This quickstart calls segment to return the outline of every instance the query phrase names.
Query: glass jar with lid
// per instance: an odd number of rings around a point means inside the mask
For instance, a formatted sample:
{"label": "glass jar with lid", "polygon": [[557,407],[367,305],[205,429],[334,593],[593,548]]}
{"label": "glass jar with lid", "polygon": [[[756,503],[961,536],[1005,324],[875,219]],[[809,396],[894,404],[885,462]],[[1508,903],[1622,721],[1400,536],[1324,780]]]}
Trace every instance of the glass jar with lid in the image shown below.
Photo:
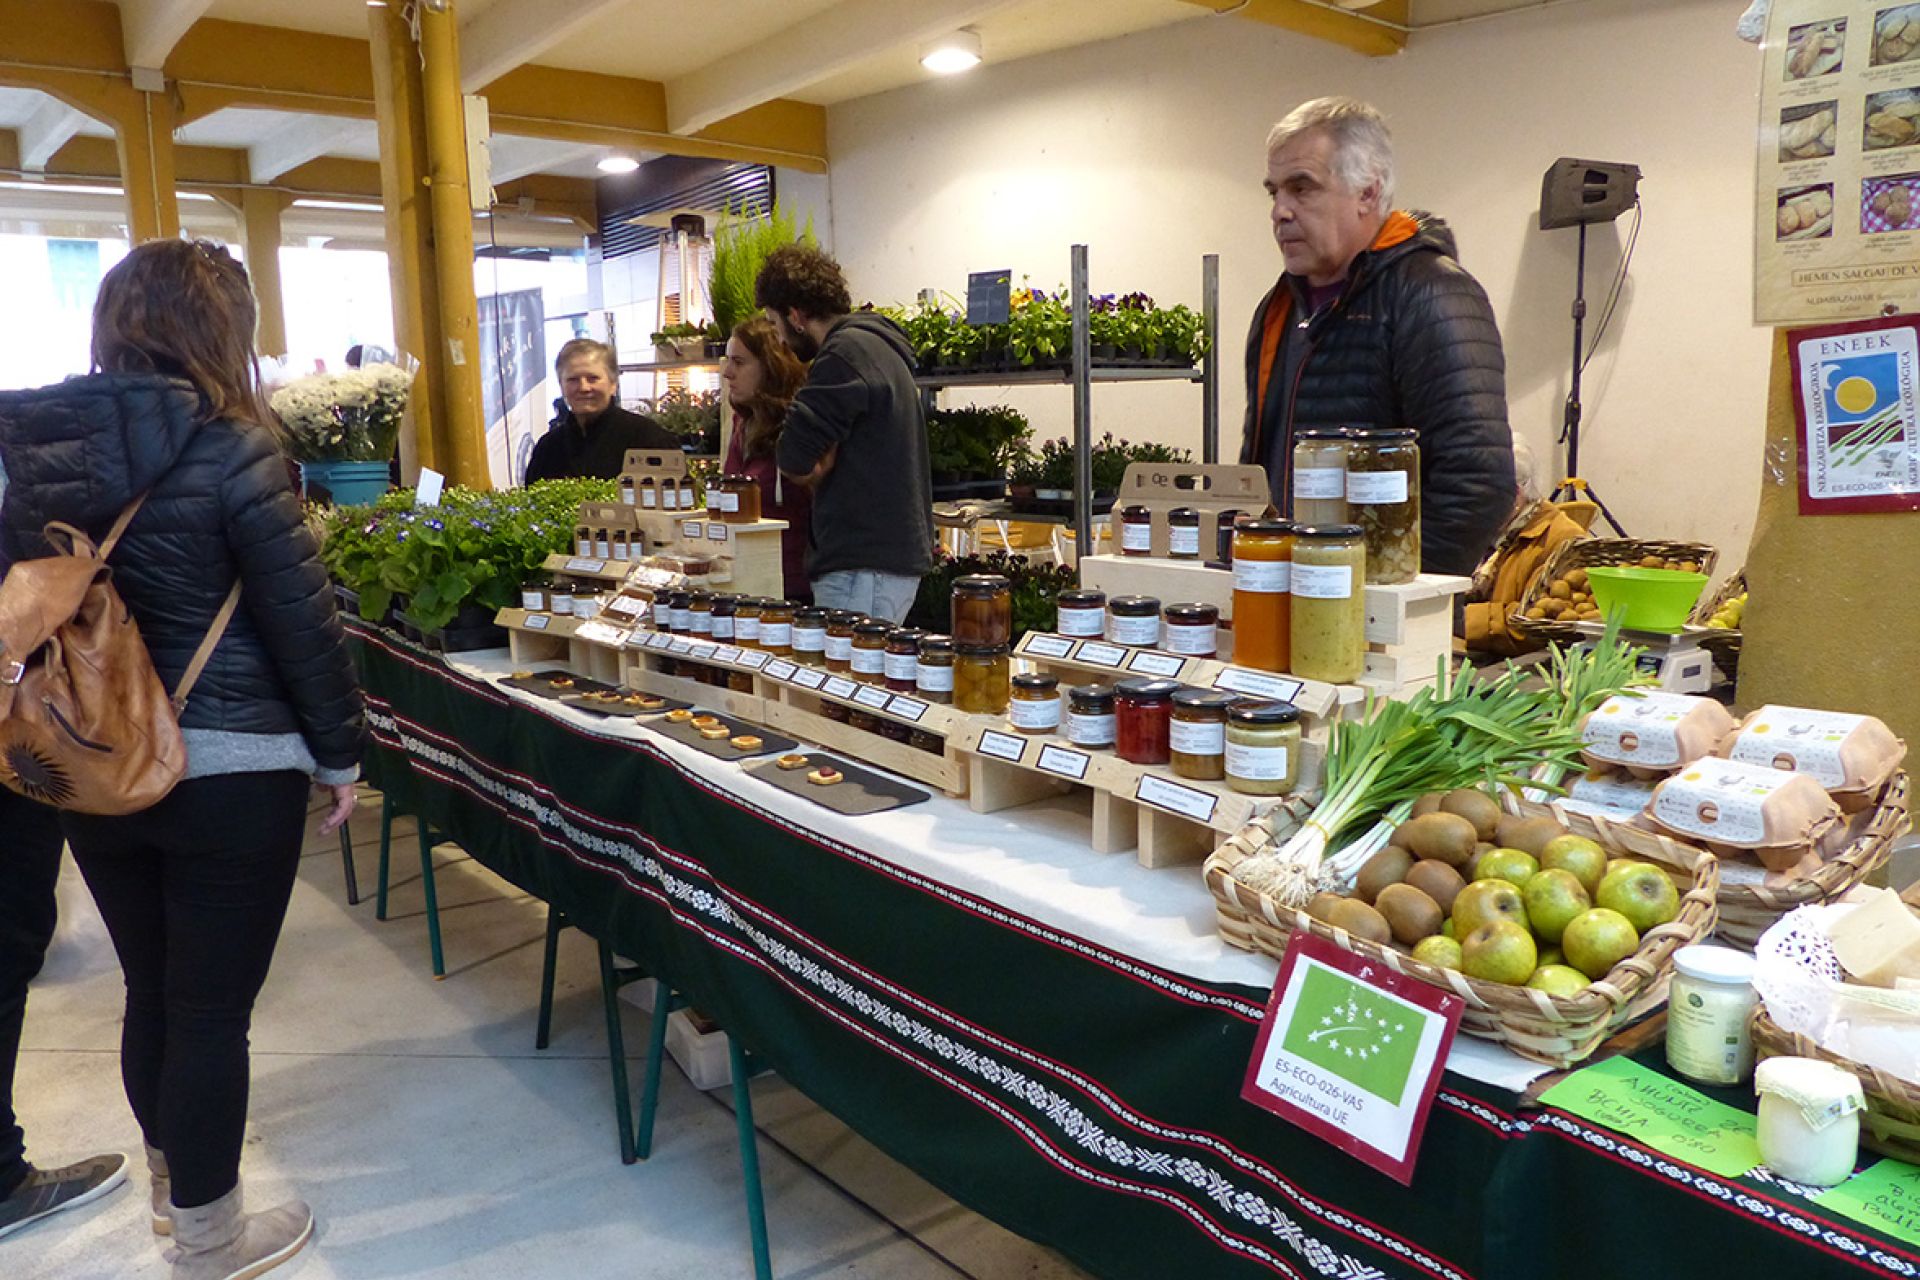
{"label": "glass jar with lid", "polygon": [[522,585],[520,590],[521,608],[528,612],[547,612],[549,599],[547,583],[540,579],[530,579]]}
{"label": "glass jar with lid", "polygon": [[915,628],[895,628],[888,633],[883,656],[883,673],[885,687],[894,692],[913,693],[917,687],[919,641],[925,633]]}
{"label": "glass jar with lid", "polygon": [[1229,707],[1241,697],[1228,690],[1184,688],[1173,693],[1169,730],[1169,756],[1174,773],[1179,776],[1199,780],[1218,780],[1224,777],[1224,758],[1226,746],[1226,718]]}
{"label": "glass jar with lid", "polygon": [[668,601],[670,628],[675,634],[686,635],[691,633],[690,592],[684,591],[674,591],[669,594]]}
{"label": "glass jar with lid", "polygon": [[830,610],[827,615],[824,655],[825,665],[829,671],[845,673],[850,670],[855,626],[860,616],[852,611]]}
{"label": "glass jar with lid", "polygon": [[1130,505],[1120,510],[1118,516],[1120,531],[1120,552],[1124,557],[1146,557],[1151,555],[1152,512],[1144,505]]}
{"label": "glass jar with lid", "polygon": [[1243,700],[1228,708],[1225,766],[1226,781],[1233,791],[1259,796],[1289,795],[1297,786],[1302,742],[1299,710],[1290,703]]}
{"label": "glass jar with lid", "polygon": [[1292,561],[1296,527],[1287,521],[1262,519],[1247,521],[1235,531],[1233,561],[1233,664],[1252,669],[1278,672],[1289,671],[1290,647]]}
{"label": "glass jar with lid", "polygon": [[1366,649],[1364,584],[1366,579],[1366,553],[1363,533],[1358,524],[1296,527],[1292,552],[1291,673],[1300,677],[1339,684],[1355,681],[1363,669]]}
{"label": "glass jar with lid", "polygon": [[856,681],[881,686],[885,681],[885,658],[888,636],[893,629],[888,622],[872,619],[865,619],[855,625],[851,658],[851,672]]}
{"label": "glass jar with lid", "polygon": [[1105,624],[1106,595],[1103,591],[1076,588],[1063,590],[1056,596],[1057,634],[1078,638],[1098,638],[1103,635]]}
{"label": "glass jar with lid", "polygon": [[916,666],[915,689],[918,697],[931,703],[944,705],[952,703],[954,686],[955,648],[951,637],[940,635],[923,635],[920,640]]}
{"label": "glass jar with lid", "polygon": [[1006,714],[1011,695],[1011,666],[1008,647],[1004,645],[972,645],[955,642],[955,652],[953,705],[964,713],[997,715]]}
{"label": "glass jar with lid", "polygon": [[594,556],[603,561],[612,561],[612,548],[611,531],[603,527],[594,529]]}
{"label": "glass jar with lid", "polygon": [[827,610],[809,605],[795,610],[792,633],[792,655],[794,660],[809,666],[824,666],[824,653],[826,638]]}
{"label": "glass jar with lid", "polygon": [[1057,678],[1048,674],[1025,673],[1011,677],[1009,720],[1014,730],[1031,735],[1045,735],[1055,733],[1060,727],[1062,716],[1062,701]]}
{"label": "glass jar with lid", "polygon": [[574,537],[575,545],[575,556],[582,558],[591,558],[594,553],[594,542],[593,531],[590,526],[583,524],[576,528]]}
{"label": "glass jar with lid", "polygon": [[865,732],[879,734],[882,720],[871,712],[858,707],[850,707],[848,722],[852,728]]}
{"label": "glass jar with lid", "polygon": [[993,574],[959,576],[954,582],[951,595],[952,635],[957,645],[1009,645],[1012,634],[1011,584],[1006,577]]}
{"label": "glass jar with lid", "polygon": [[708,502],[710,513],[725,524],[753,524],[761,518],[761,497],[759,485],[751,476],[740,474],[725,474],[709,485]]}
{"label": "glass jar with lid", "polygon": [[635,487],[638,498],[638,504],[642,510],[657,510],[660,506],[660,488],[657,480],[654,476],[648,475],[639,478]]}
{"label": "glass jar with lid", "polygon": [[849,709],[845,704],[827,699],[822,699],[819,709],[823,717],[833,722],[845,724],[850,722]]}
{"label": "glass jar with lid", "polygon": [[1753,955],[1725,947],[1695,944],[1681,947],[1673,954],[1674,974],[1670,986],[1665,1046],[1668,1064],[1682,1076],[1704,1085],[1727,1086],[1740,1084],[1754,1071],[1754,1052],[1749,1021],[1759,998],[1752,984],[1755,962]]}
{"label": "glass jar with lid", "polygon": [[[561,616],[572,616],[572,597],[573,585],[571,580],[563,577],[557,577],[552,582],[548,590],[548,608],[551,613]],[[665,617],[657,617],[656,622],[658,629],[670,630]]]}
{"label": "glass jar with lid", "polygon": [[912,731],[911,726],[906,723],[888,718],[878,717],[878,733],[885,739],[903,744],[909,743]]}
{"label": "glass jar with lid", "polygon": [[1168,557],[1175,559],[1198,559],[1200,555],[1200,513],[1195,509],[1188,507],[1178,507],[1168,513]]}
{"label": "glass jar with lid", "polygon": [[705,591],[693,591],[688,593],[688,605],[689,633],[696,636],[711,637],[712,631],[712,594]]}
{"label": "glass jar with lid", "polygon": [[1113,748],[1116,735],[1115,695],[1112,687],[1104,684],[1091,684],[1071,688],[1068,692],[1068,704],[1066,720],[1066,736],[1073,745],[1093,749]]}
{"label": "glass jar with lid", "polygon": [[619,476],[618,481],[620,501],[625,505],[631,506],[636,505],[637,500],[635,479],[632,475],[623,473]]}
{"label": "glass jar with lid", "polygon": [[754,597],[741,597],[736,601],[735,620],[735,644],[744,649],[755,650],[760,648],[761,625],[765,601]]}
{"label": "glass jar with lid", "polygon": [[792,651],[792,627],[797,607],[790,601],[769,599],[761,601],[759,646],[762,650],[781,656],[789,655]]}
{"label": "glass jar with lid", "polygon": [[936,755],[944,754],[945,740],[939,733],[916,727],[911,730],[909,742],[914,749]]}
{"label": "glass jar with lid", "polygon": [[1113,644],[1139,648],[1156,647],[1160,639],[1160,603],[1157,598],[1132,595],[1112,597],[1108,602],[1106,639]]}
{"label": "glass jar with lid", "polygon": [[1168,652],[1190,657],[1211,658],[1216,655],[1219,611],[1215,605],[1201,603],[1168,604],[1163,611],[1161,648]]}
{"label": "glass jar with lid", "polygon": [[1297,524],[1332,524],[1348,522],[1346,490],[1348,451],[1351,434],[1345,427],[1303,429],[1295,432],[1292,459],[1291,519]]}
{"label": "glass jar with lid", "polygon": [[1231,568],[1233,556],[1233,539],[1238,526],[1250,518],[1247,512],[1235,508],[1217,513],[1215,528],[1215,561],[1218,565]]}
{"label": "glass jar with lid", "polygon": [[613,561],[617,563],[630,563],[633,558],[632,551],[632,539],[634,535],[625,530],[615,530],[611,536],[611,548]]}
{"label": "glass jar with lid", "polygon": [[676,486],[677,494],[677,506],[679,510],[690,511],[695,509],[695,487],[693,479],[687,476],[683,476],[678,479]]}
{"label": "glass jar with lid", "polygon": [[715,595],[710,606],[711,637],[716,643],[731,644],[735,638],[735,615],[737,600],[732,594]]}
{"label": "glass jar with lid", "polygon": [[584,581],[576,582],[573,592],[573,614],[576,619],[582,621],[589,620],[598,615],[601,605],[601,599],[596,584]]}
{"label": "glass jar with lid", "polygon": [[1777,1176],[1807,1186],[1830,1187],[1850,1178],[1859,1155],[1861,1113],[1866,1107],[1860,1077],[1835,1063],[1801,1056],[1778,1056],[1759,1063],[1755,1073],[1755,1089],[1759,1096],[1756,1138],[1762,1160]]}
{"label": "glass jar with lid", "polygon": [[1114,687],[1116,718],[1116,751],[1121,758],[1135,764],[1156,765],[1169,763],[1172,696],[1180,686],[1172,680],[1135,677],[1119,681]]}
{"label": "glass jar with lid", "polygon": [[1368,430],[1358,434],[1349,447],[1346,484],[1349,520],[1363,528],[1367,555],[1366,582],[1376,584],[1411,583],[1420,572],[1421,548],[1420,452],[1416,432],[1410,429]]}

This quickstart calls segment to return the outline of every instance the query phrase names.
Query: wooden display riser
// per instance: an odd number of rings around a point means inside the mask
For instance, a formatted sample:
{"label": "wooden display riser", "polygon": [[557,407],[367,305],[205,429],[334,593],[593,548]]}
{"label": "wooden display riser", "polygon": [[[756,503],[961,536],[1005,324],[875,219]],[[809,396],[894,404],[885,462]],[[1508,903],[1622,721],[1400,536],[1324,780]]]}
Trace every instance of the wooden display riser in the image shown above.
{"label": "wooden display riser", "polygon": [[[546,662],[562,661],[573,673],[611,684],[618,683],[622,677],[619,651],[576,638],[579,621],[569,616],[533,613],[519,609],[504,609],[496,615],[495,623],[508,631],[510,659],[520,667]],[[545,625],[529,625],[530,620],[542,620]]]}

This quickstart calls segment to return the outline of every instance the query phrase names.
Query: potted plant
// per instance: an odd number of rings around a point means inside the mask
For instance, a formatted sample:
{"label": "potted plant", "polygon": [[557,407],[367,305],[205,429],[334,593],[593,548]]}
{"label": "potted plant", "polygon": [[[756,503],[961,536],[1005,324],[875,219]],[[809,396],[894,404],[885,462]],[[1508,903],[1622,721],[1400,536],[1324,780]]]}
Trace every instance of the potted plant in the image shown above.
{"label": "potted plant", "polygon": [[1072,318],[1068,306],[1058,298],[1027,287],[1013,293],[1008,332],[1009,349],[1017,365],[1028,368],[1056,368],[1071,354]]}
{"label": "potted plant", "polygon": [[390,467],[413,384],[413,369],[383,363],[335,374],[313,374],[284,384],[272,393],[270,403],[288,433],[290,453],[299,463],[304,487],[324,489],[333,502],[350,505],[373,501],[389,487]]}
{"label": "potted plant", "polygon": [[768,256],[776,249],[793,243],[816,245],[811,216],[800,225],[789,207],[776,200],[770,212],[753,203],[723,214],[715,228],[709,294],[713,309],[713,323],[707,340],[721,345],[720,355],[734,328],[759,310],[754,300],[756,279]]}
{"label": "potted plant", "polygon": [[931,411],[927,417],[929,452],[936,498],[999,496],[1005,489],[1008,472],[1025,449],[1032,430],[1025,416],[1007,406],[973,407]]}
{"label": "potted plant", "polygon": [[1037,495],[1037,489],[1042,473],[1041,459],[1029,450],[1023,448],[1009,466],[1008,479],[1009,495],[1018,503],[1035,499]]}
{"label": "potted plant", "polygon": [[640,401],[640,411],[680,438],[683,452],[698,454],[718,454],[721,428],[721,393],[717,390],[695,393],[680,389],[671,389],[657,398]]}
{"label": "potted plant", "polygon": [[667,326],[651,335],[656,351],[656,358],[663,362],[678,360],[703,360],[707,338],[707,326],[689,323],[675,323]]}
{"label": "potted plant", "polygon": [[989,555],[955,558],[942,553],[933,569],[923,578],[907,624],[942,633],[951,631],[951,592],[954,579],[968,574],[995,574],[1008,578],[1011,590],[1013,639],[1016,643],[1029,630],[1052,631],[1057,623],[1055,599],[1060,591],[1078,584],[1075,572],[1049,561],[1037,561],[1016,553],[998,552]]}
{"label": "potted plant", "polygon": [[1154,312],[1154,327],[1158,336],[1159,355],[1170,364],[1180,367],[1189,367],[1198,362],[1208,351],[1205,317],[1182,304]]}

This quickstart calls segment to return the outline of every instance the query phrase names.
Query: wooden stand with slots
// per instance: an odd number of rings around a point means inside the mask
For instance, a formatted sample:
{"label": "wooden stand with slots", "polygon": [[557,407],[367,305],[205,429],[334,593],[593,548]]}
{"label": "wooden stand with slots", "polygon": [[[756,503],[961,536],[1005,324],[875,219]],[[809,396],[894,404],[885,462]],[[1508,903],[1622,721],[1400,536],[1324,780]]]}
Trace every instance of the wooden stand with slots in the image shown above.
{"label": "wooden stand with slots", "polygon": [[[679,505],[683,493],[691,503],[691,486],[686,457],[683,453],[629,450],[620,479],[622,502],[632,499],[630,507],[636,524],[645,533],[649,553],[710,559],[715,563],[704,584],[743,595],[782,598],[785,593],[780,534],[789,526],[784,520],[763,519],[751,524],[728,524],[706,509]],[[664,504],[669,491],[676,495],[672,507]],[[646,505],[651,493],[653,506]]]}

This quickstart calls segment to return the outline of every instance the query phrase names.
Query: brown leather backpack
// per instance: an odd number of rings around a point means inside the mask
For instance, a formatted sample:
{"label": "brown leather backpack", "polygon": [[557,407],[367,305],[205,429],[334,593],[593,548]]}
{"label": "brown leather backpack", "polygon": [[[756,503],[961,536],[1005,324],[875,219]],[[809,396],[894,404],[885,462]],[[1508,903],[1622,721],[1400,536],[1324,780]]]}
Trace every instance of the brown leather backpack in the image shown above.
{"label": "brown leather backpack", "polygon": [[59,521],[45,526],[47,542],[67,552],[13,563],[0,583],[0,783],[29,798],[69,812],[108,816],[142,812],[166,796],[184,775],[188,757],[177,717],[237,607],[241,587],[237,580],[170,699],[130,613],[113,585],[107,560],[144,500],[144,495],[128,504],[98,549],[82,531]]}

